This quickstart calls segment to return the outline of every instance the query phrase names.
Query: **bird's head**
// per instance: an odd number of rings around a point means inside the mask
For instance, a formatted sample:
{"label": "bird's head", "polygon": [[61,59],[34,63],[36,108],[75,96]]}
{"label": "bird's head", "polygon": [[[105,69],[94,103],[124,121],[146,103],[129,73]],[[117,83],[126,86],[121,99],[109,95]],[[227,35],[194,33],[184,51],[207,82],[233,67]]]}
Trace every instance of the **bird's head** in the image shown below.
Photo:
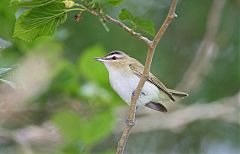
{"label": "bird's head", "polygon": [[133,61],[133,58],[132,58],[123,52],[121,51],[113,51],[109,53],[104,57],[97,57],[95,58],[96,60],[104,63],[106,67],[123,68],[128,65]]}

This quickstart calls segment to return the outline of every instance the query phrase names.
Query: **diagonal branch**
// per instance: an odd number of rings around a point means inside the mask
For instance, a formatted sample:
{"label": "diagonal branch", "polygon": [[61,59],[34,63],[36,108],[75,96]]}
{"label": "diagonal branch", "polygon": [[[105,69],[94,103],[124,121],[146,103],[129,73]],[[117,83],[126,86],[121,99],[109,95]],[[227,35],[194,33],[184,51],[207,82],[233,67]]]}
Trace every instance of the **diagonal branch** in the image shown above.
{"label": "diagonal branch", "polygon": [[[134,127],[134,130],[132,130],[132,133],[140,133],[153,131],[160,130],[176,130],[180,128],[181,129],[185,127],[189,124],[195,121],[207,119],[220,119],[230,123],[234,123],[240,125],[240,123],[239,119],[237,116],[238,112],[239,114],[240,106],[240,102],[238,101],[240,98],[240,92],[239,92],[235,95],[231,96],[222,98],[212,102],[196,102],[189,106],[182,106],[175,111],[171,112],[167,114],[159,114],[159,112],[153,112],[151,111],[149,115],[145,116],[140,116],[138,119],[138,125]],[[119,129],[123,129],[124,125],[120,123],[117,127],[116,132],[119,133]],[[155,123],[152,121],[160,121],[159,123]],[[122,114],[122,112],[117,114]]]}
{"label": "diagonal branch", "polygon": [[89,12],[93,15],[98,16],[103,19],[105,20],[103,21],[107,20],[110,21],[114,23],[125,30],[133,36],[140,40],[141,40],[148,45],[150,45],[152,43],[147,37],[143,36],[142,35],[142,34],[136,32],[132,29],[130,28],[120,21],[115,19],[112,17],[111,16],[102,14],[95,11],[96,10],[86,8],[88,12]]}
{"label": "diagonal branch", "polygon": [[134,31],[132,31],[134,30],[128,27],[124,24],[118,20],[115,19],[107,15],[106,14],[105,19],[106,19],[113,22],[114,23],[121,27],[129,33],[139,39],[143,41],[148,45],[152,44],[151,43],[151,42],[148,38],[141,35],[141,34]]}
{"label": "diagonal branch", "polygon": [[130,108],[128,114],[128,121],[127,126],[124,130],[120,140],[119,141],[117,151],[116,153],[119,154],[123,153],[128,137],[130,133],[131,128],[134,126],[135,122],[136,104],[139,97],[141,91],[147,78],[148,78],[154,52],[157,45],[161,39],[166,30],[173,19],[178,16],[175,13],[177,2],[179,0],[172,0],[172,2],[167,16],[163,23],[158,32],[151,43],[149,44],[148,45],[148,52],[144,68],[143,74],[141,78],[135,91],[135,94],[132,96]]}

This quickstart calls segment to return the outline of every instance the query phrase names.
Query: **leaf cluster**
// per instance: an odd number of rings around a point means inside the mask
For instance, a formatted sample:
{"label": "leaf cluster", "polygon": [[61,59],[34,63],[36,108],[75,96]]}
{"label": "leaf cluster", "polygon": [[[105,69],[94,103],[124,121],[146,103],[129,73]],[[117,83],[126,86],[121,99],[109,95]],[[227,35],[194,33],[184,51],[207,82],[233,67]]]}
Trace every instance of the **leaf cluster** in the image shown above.
{"label": "leaf cluster", "polygon": [[53,35],[57,27],[58,26],[66,21],[67,17],[67,13],[64,4],[61,0],[34,0],[30,1],[22,1],[18,2],[14,1],[13,0],[12,5],[19,7],[19,8],[18,12],[19,16],[16,21],[13,36],[21,39],[27,41],[31,41],[36,38],[40,36],[48,36]]}
{"label": "leaf cluster", "polygon": [[[21,39],[25,41],[31,41],[39,37],[44,36],[52,36],[56,30],[58,26],[62,24],[66,21],[67,17],[67,13],[70,11],[79,11],[78,15],[76,15],[77,19],[75,20],[79,21],[83,12],[87,12],[96,11],[100,15],[99,17],[102,24],[107,31],[110,31],[106,24],[104,18],[105,14],[102,7],[109,4],[116,7],[122,4],[123,0],[96,0],[88,1],[86,0],[78,2],[75,2],[71,0],[34,0],[30,1],[20,0],[21,1],[16,0],[12,0],[10,4],[18,9],[17,13],[16,11],[17,19],[15,25],[13,36]],[[129,21],[132,25],[132,30],[139,30],[147,33],[154,36],[155,31],[153,22],[134,15],[126,9],[122,9],[119,14],[119,20]]]}

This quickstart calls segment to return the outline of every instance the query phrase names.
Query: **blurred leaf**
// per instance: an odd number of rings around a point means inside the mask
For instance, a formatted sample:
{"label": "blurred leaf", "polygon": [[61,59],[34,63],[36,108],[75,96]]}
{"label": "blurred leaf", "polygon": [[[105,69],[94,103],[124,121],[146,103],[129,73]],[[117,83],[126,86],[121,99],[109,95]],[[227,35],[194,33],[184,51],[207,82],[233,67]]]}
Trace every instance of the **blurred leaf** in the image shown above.
{"label": "blurred leaf", "polygon": [[97,102],[102,104],[100,104],[102,107],[103,103],[107,103],[112,105],[113,104],[115,103],[112,103],[113,99],[113,97],[111,93],[105,89],[95,84],[90,82],[91,83],[87,83],[81,86],[79,91],[81,95],[85,97],[89,100],[97,100],[95,99],[99,100]]}
{"label": "blurred leaf", "polygon": [[103,154],[115,154],[116,153],[115,150],[109,150],[102,153]]}
{"label": "blurred leaf", "polygon": [[83,51],[83,54],[80,56],[79,63],[81,73],[86,79],[98,82],[99,83],[107,83],[108,81],[108,75],[106,69],[102,63],[95,60],[94,57],[101,56],[105,55],[104,50],[101,46],[93,46]]}
{"label": "blurred leaf", "polygon": [[65,138],[71,141],[75,141],[81,137],[81,133],[84,133],[80,131],[81,126],[82,127],[79,115],[73,112],[65,111],[64,112],[60,112],[55,114],[53,118],[53,121],[55,125],[59,128],[61,133],[63,134]]}
{"label": "blurred leaf", "polygon": [[148,20],[143,19],[139,17],[135,16],[129,11],[126,9],[122,9],[119,14],[119,16],[118,16],[120,20],[126,20],[130,22],[132,25],[133,23],[134,29],[135,27],[151,35],[154,35],[155,34],[155,30],[153,22]]}
{"label": "blurred leaf", "polygon": [[116,6],[120,5],[123,1],[124,0],[93,0],[94,4],[95,3],[108,4],[106,3]]}
{"label": "blurred leaf", "polygon": [[78,72],[76,66],[72,64],[67,61],[61,60],[61,65],[62,65],[60,69],[57,73],[56,76],[53,81],[51,85],[51,90],[55,91],[55,92],[59,93],[59,92],[67,94],[77,94],[79,88],[78,77]]}
{"label": "blurred leaf", "polygon": [[0,68],[0,76],[2,76],[12,70],[12,68]]}
{"label": "blurred leaf", "polygon": [[143,18],[135,17],[134,23],[136,24],[136,27],[145,32],[153,36],[155,34],[155,30],[154,25],[152,21],[141,19]]}
{"label": "blurred leaf", "polygon": [[[50,38],[41,38],[31,43],[37,42],[37,44],[32,48],[30,52],[38,53],[40,55],[46,58],[48,61],[52,69],[50,74],[52,78],[49,89],[45,95],[45,98],[47,95],[50,100],[53,96],[57,96],[62,95],[61,97],[69,96],[74,97],[78,94],[78,90],[80,85],[78,81],[79,73],[78,69],[78,65],[76,65],[72,63],[63,56],[63,47],[61,43],[57,41],[55,41]],[[44,52],[46,51],[51,51],[49,52]]]}
{"label": "blurred leaf", "polygon": [[81,154],[85,152],[81,152],[81,148],[82,149],[80,145],[76,142],[74,142],[69,144],[68,144],[64,146],[62,151],[60,151],[64,153],[62,154]]}
{"label": "blurred leaf", "polygon": [[107,0],[108,2],[109,3],[115,6],[121,5],[120,4],[124,1],[122,0]]}
{"label": "blurred leaf", "polygon": [[56,114],[53,118],[53,121],[57,126],[65,137],[71,141],[74,141],[79,140],[86,144],[92,144],[98,141],[109,134],[110,134],[113,128],[114,122],[113,124],[114,120],[112,113],[108,111],[94,115],[95,116],[87,120],[83,120],[78,114],[73,112],[66,111],[64,112],[60,112]]}
{"label": "blurred leaf", "polygon": [[[3,79],[0,78],[0,82],[2,82],[10,86],[11,88],[16,89],[16,87],[15,83],[12,82],[7,80]],[[11,68],[0,68],[0,77],[6,74],[13,69]]]}
{"label": "blurred leaf", "polygon": [[66,13],[64,4],[57,1],[53,1],[52,3],[47,3],[46,5],[42,6],[35,7],[29,10],[26,10],[17,20],[15,24],[14,32],[13,36],[16,37],[20,38],[26,41],[31,41],[36,38],[40,36],[47,36],[52,35],[55,31],[57,26],[58,26],[66,21],[67,15]]}
{"label": "blurred leaf", "polygon": [[9,41],[3,40],[5,39],[0,38],[0,51],[6,48],[8,48],[12,46],[12,43]]}
{"label": "blurred leaf", "polygon": [[134,23],[135,22],[133,22],[135,18],[131,13],[131,12],[126,9],[122,9],[119,14],[119,16],[118,16],[120,20],[127,20]]}
{"label": "blurred leaf", "polygon": [[99,18],[100,21],[102,25],[107,32],[111,31],[110,30],[105,21],[106,20],[104,20],[101,18]]}
{"label": "blurred leaf", "polygon": [[0,81],[10,86],[11,88],[16,89],[16,87],[15,83],[12,82],[7,80],[1,79],[0,80]]}
{"label": "blurred leaf", "polygon": [[[14,8],[10,8],[9,5],[9,0],[1,0],[0,3],[0,28],[0,35],[1,39],[6,40],[12,43],[10,44],[13,45],[14,45],[14,43],[12,39],[12,33],[15,21],[16,21],[14,14],[16,11],[16,9]],[[0,49],[0,53],[1,51],[3,49]],[[3,46],[7,45],[4,43],[5,45]],[[8,44],[10,43],[6,43]],[[2,45],[1,46],[2,48]]]}
{"label": "blurred leaf", "polygon": [[107,111],[97,114],[92,118],[87,121],[86,121],[84,125],[82,125],[81,129],[80,129],[82,133],[81,135],[81,139],[86,143],[91,143],[89,144],[96,142],[105,137],[109,134],[110,134],[113,128],[114,124],[114,118],[111,112],[107,110]]}

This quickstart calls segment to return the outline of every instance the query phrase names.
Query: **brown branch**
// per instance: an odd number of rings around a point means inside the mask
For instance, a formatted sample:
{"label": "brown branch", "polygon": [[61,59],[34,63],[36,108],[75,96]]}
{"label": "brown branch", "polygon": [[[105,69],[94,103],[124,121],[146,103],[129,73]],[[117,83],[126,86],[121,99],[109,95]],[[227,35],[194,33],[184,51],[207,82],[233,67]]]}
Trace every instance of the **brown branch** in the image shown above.
{"label": "brown branch", "polygon": [[203,77],[205,72],[210,68],[212,62],[216,56],[218,52],[217,51],[217,46],[215,42],[216,36],[218,29],[220,21],[221,14],[226,0],[214,0],[210,10],[209,16],[207,22],[206,28],[206,32],[202,41],[193,60],[191,64],[184,75],[183,79],[177,87],[179,87],[175,89],[180,89],[186,92],[190,91],[199,85]]}
{"label": "brown branch", "polygon": [[148,78],[152,60],[154,53],[156,47],[172,20],[177,16],[175,13],[177,2],[179,0],[172,0],[172,2],[167,16],[163,23],[158,32],[151,43],[149,44],[148,45],[148,52],[144,68],[143,75],[142,75],[137,87],[135,91],[135,94],[132,96],[131,103],[128,114],[128,121],[127,126],[124,130],[122,135],[119,141],[116,154],[122,154],[124,150],[130,131],[133,126],[134,126],[135,122],[136,104],[139,97],[141,91],[147,78]]}
{"label": "brown branch", "polygon": [[[212,102],[207,102],[205,103],[201,102],[197,102],[192,105],[188,106],[181,106],[178,110],[171,112],[166,113],[168,114],[159,114],[159,112],[155,112],[149,111],[149,114],[146,116],[142,116],[138,118],[138,125],[134,127],[134,129],[131,133],[136,133],[153,131],[158,130],[167,130],[171,129],[172,130],[181,129],[190,123],[191,123],[198,120],[211,119],[221,119],[227,122],[233,123],[240,124],[240,122],[237,115],[240,109],[240,102],[238,101],[240,97],[240,92],[236,93],[238,94],[232,96],[223,98]],[[119,122],[116,131],[118,133],[120,128],[124,128],[124,125]],[[159,123],[153,123],[153,121],[162,121]],[[120,113],[118,113],[119,115],[125,111],[125,110]],[[148,110],[147,108],[144,109]]]}
{"label": "brown branch", "polygon": [[40,126],[32,125],[23,128],[11,130],[8,130],[0,127],[0,146],[4,146],[10,142],[12,143],[12,142],[18,146],[22,149],[22,153],[27,154],[34,153],[34,147],[38,147],[38,150],[48,150],[53,149],[51,150],[58,149],[63,143],[63,138],[60,134],[57,128],[51,122],[47,121]]}
{"label": "brown branch", "polygon": [[151,41],[147,38],[148,37],[143,36],[139,33],[135,32],[134,30],[130,28],[120,21],[115,19],[108,15],[106,15],[99,13],[94,10],[86,8],[90,13],[96,16],[98,16],[105,20],[106,20],[110,21],[114,23],[125,30],[133,36],[140,40],[141,40],[148,45],[149,45],[153,42]]}
{"label": "brown branch", "polygon": [[131,103],[128,114],[128,121],[127,126],[124,130],[122,135],[119,141],[116,154],[122,154],[124,150],[131,129],[134,125],[135,123],[136,103],[142,89],[146,80],[148,78],[154,52],[156,47],[172,20],[177,16],[175,13],[176,7],[178,0],[172,0],[170,8],[167,16],[159,30],[152,41],[138,33],[134,31],[123,23],[113,18],[108,15],[104,15],[103,13],[95,11],[93,9],[82,6],[84,8],[93,15],[101,17],[104,20],[108,20],[114,23],[125,30],[132,35],[141,40],[148,45],[148,52],[147,57],[145,63],[143,74],[138,84],[134,94],[131,99]]}
{"label": "brown branch", "polygon": [[141,35],[141,34],[134,31],[130,28],[128,27],[124,24],[118,20],[117,20],[113,18],[108,15],[106,15],[105,18],[106,19],[113,22],[114,23],[121,27],[129,33],[139,39],[143,41],[148,45],[152,44],[151,43],[151,42],[148,38]]}

